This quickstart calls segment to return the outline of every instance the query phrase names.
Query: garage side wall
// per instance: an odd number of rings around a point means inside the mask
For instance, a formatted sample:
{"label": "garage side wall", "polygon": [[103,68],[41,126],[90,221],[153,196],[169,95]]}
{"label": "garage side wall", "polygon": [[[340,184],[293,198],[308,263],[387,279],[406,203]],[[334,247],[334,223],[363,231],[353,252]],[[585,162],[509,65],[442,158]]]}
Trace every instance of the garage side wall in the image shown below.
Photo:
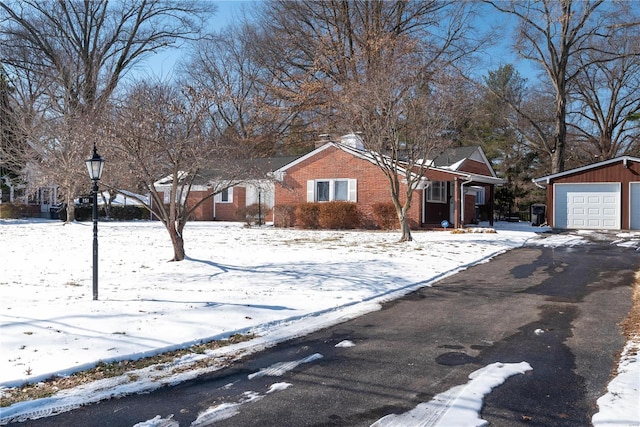
{"label": "garage side wall", "polygon": [[630,217],[640,215],[640,212],[631,212],[630,197],[630,183],[640,182],[640,163],[631,161],[625,162],[622,161],[598,167],[555,178],[547,186],[547,221],[550,226],[558,228],[558,224],[554,223],[556,212],[554,188],[554,184],[582,184],[595,183],[602,184],[606,183],[615,184],[620,184],[620,224],[622,229],[630,229],[632,221]]}

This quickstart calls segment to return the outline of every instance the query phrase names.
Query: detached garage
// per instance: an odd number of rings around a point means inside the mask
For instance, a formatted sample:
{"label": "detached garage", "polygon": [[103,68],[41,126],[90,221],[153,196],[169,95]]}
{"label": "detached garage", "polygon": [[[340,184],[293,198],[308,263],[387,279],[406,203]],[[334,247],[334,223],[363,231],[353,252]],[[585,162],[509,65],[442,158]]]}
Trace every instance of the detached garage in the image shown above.
{"label": "detached garage", "polygon": [[535,179],[534,183],[540,186],[546,186],[547,194],[547,224],[554,228],[563,229],[605,229],[609,230],[632,229],[640,229],[640,158],[625,156]]}

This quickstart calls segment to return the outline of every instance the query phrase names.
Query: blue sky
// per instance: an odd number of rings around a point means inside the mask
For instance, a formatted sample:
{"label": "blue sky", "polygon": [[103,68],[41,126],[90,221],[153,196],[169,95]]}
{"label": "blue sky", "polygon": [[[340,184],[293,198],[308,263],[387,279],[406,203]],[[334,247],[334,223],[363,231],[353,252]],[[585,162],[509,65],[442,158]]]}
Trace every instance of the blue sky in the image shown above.
{"label": "blue sky", "polygon": [[[488,50],[481,63],[476,67],[475,77],[486,75],[486,70],[496,70],[500,65],[513,64],[523,77],[528,78],[530,84],[536,80],[537,73],[530,62],[518,59],[511,46],[514,38],[513,32],[515,25],[509,17],[494,10],[487,5],[483,7],[482,18],[479,22],[480,30],[487,30],[492,27],[500,26],[500,30],[494,42],[495,46]],[[136,67],[131,75],[144,77],[148,76],[162,80],[170,79],[173,75],[175,64],[182,57],[179,48],[162,53],[155,54]],[[252,0],[236,0],[232,1],[216,1],[218,9],[214,16],[210,19],[210,31],[219,31],[228,25],[241,14],[243,9],[251,5]]]}
{"label": "blue sky", "polygon": [[[173,49],[168,51],[156,54],[146,59],[139,65],[135,69],[132,74],[144,77],[149,76],[163,80],[170,79],[174,71],[175,64],[180,58],[182,54],[179,49]],[[218,7],[216,13],[210,20],[210,26],[209,31],[216,32],[224,28],[232,22],[235,17],[239,16],[243,8],[253,2],[250,0],[236,0],[234,1],[215,1]]]}

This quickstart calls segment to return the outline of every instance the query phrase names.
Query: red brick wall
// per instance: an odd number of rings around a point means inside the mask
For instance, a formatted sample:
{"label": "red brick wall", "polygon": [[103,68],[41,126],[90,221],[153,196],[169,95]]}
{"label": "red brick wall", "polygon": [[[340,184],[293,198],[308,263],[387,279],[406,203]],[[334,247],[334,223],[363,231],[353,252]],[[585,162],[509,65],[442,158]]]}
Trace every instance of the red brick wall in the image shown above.
{"label": "red brick wall", "polygon": [[476,161],[474,160],[468,159],[463,162],[460,168],[457,169],[460,171],[467,172],[481,175],[492,176],[491,172],[485,163]]}
{"label": "red brick wall", "polygon": [[226,203],[216,202],[215,207],[215,220],[222,221],[245,221],[238,212],[240,208],[246,207],[246,188],[242,187],[234,187],[232,194],[232,203]]}
{"label": "red brick wall", "polygon": [[[374,218],[372,212],[373,206],[377,203],[387,203],[391,201],[389,184],[384,174],[377,166],[366,160],[358,158],[335,147],[329,147],[310,158],[290,168],[286,172],[283,183],[277,183],[275,190],[275,200],[276,210],[279,205],[294,205],[307,202],[307,181],[315,179],[357,179],[357,204],[365,226],[374,226]],[[420,224],[421,191],[416,191],[413,196],[411,208],[409,214],[411,228],[417,228]]]}
{"label": "red brick wall", "polygon": [[[214,215],[214,206],[213,197],[202,203],[199,207],[195,209],[191,216],[190,220],[197,221],[210,221],[214,220],[225,221],[244,221],[238,214],[239,207],[245,207],[246,203],[246,189],[243,187],[233,187],[232,203],[215,203],[215,218]],[[189,193],[188,204],[192,206],[203,198],[211,194],[207,191],[193,191]],[[164,197],[163,192],[158,193]]]}
{"label": "red brick wall", "polygon": [[464,224],[473,224],[475,217],[475,201],[476,199],[475,195],[465,194],[464,199]]}
{"label": "red brick wall", "polygon": [[[213,203],[212,198],[210,198],[201,204],[193,213],[190,220],[200,221],[213,220]],[[207,196],[210,192],[200,191],[192,191],[189,196],[187,204],[191,206],[200,201],[202,198]]]}

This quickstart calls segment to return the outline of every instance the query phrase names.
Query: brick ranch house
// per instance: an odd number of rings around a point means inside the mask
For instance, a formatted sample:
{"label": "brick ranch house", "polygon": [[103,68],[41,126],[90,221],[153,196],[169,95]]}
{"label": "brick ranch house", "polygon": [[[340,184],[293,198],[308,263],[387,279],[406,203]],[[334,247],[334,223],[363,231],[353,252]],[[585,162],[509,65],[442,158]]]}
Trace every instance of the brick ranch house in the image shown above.
{"label": "brick ranch house", "polygon": [[[197,208],[192,215],[191,220],[198,221],[245,221],[244,213],[246,208],[260,203],[264,209],[264,221],[273,221],[274,191],[274,182],[270,177],[274,170],[294,160],[297,157],[272,157],[252,160],[246,168],[249,172],[247,178],[224,189]],[[204,198],[209,196],[214,189],[226,181],[224,177],[218,172],[212,171],[203,171],[196,179],[189,195],[188,202],[196,203]],[[172,177],[165,177],[154,184],[159,193],[163,193],[165,203],[169,203],[169,193]]]}
{"label": "brick ranch house", "polygon": [[[376,226],[372,208],[377,204],[391,202],[388,182],[383,173],[375,164],[372,153],[365,150],[359,137],[355,135],[346,135],[338,142],[329,142],[276,170],[274,175],[278,181],[275,187],[275,225],[278,226],[278,206],[291,206],[306,202],[337,201],[350,201],[356,203],[364,226]],[[444,220],[456,228],[481,221],[488,221],[493,225],[494,192],[495,185],[501,185],[505,182],[496,176],[481,147],[461,147],[447,150],[432,161],[432,166],[427,170],[424,185],[415,191],[409,213],[409,224],[412,229],[425,228],[441,228]]]}

